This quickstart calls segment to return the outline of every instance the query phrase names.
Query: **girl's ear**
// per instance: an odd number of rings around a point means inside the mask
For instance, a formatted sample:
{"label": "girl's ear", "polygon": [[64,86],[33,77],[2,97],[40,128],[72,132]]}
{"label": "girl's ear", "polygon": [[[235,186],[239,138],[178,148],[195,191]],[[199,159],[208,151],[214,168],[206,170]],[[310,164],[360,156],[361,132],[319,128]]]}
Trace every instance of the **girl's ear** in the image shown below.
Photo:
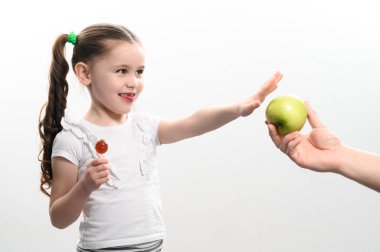
{"label": "girl's ear", "polygon": [[91,78],[90,73],[89,69],[90,70],[88,65],[82,62],[79,62],[75,65],[74,70],[76,75],[79,80],[83,85],[88,86],[91,84]]}

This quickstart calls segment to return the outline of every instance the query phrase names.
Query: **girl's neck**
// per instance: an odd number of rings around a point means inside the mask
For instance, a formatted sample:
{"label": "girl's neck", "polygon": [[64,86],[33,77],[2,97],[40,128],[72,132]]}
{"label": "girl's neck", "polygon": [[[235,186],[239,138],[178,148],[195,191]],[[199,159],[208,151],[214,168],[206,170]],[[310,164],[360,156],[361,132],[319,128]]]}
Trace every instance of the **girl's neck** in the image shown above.
{"label": "girl's neck", "polygon": [[104,111],[100,111],[92,108],[85,114],[84,119],[91,123],[92,123],[99,126],[115,126],[123,124],[126,122],[128,115],[126,114],[119,114],[111,113]]}

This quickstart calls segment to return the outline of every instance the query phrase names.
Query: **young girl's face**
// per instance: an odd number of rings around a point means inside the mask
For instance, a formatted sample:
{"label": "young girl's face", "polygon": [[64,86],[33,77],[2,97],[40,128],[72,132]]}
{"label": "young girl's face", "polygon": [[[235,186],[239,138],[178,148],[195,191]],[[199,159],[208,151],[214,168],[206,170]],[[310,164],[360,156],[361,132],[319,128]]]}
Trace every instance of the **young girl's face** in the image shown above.
{"label": "young girl's face", "polygon": [[130,43],[122,41],[108,41],[109,45],[111,49],[108,54],[94,59],[89,65],[91,82],[88,87],[92,98],[92,106],[99,112],[101,111],[110,114],[122,115],[126,114],[130,111],[133,104],[137,99],[143,88],[144,55],[143,48],[137,43]]}

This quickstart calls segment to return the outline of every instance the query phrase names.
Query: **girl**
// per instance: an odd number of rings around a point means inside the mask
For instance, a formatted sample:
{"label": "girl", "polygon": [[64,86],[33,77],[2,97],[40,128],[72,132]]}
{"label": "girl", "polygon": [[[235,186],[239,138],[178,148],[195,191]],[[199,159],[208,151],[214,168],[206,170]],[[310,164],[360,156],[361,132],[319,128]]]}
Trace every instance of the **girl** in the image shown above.
{"label": "girl", "polygon": [[[278,72],[264,85],[258,93],[241,102],[225,106],[202,109],[191,115],[177,120],[164,120],[139,111],[133,111],[132,107],[143,89],[144,55],[141,43],[137,37],[125,27],[107,24],[100,24],[87,27],[77,37],[74,33],[59,35],[53,47],[53,57],[50,70],[50,84],[48,101],[45,108],[45,113],[39,124],[40,135],[43,144],[41,166],[41,190],[50,197],[50,218],[54,227],[65,228],[77,220],[82,212],[83,217],[80,223],[80,238],[76,251],[161,251],[165,232],[161,211],[161,204],[157,171],[154,163],[156,146],[175,142],[214,130],[239,117],[250,115],[276,87],[282,76]],[[64,117],[68,87],[66,79],[69,67],[64,55],[65,45],[68,41],[74,45],[71,63],[76,75],[80,82],[88,88],[92,101],[89,109],[82,119],[74,120]],[[104,139],[109,149],[104,155],[97,153],[95,146],[100,139]]]}

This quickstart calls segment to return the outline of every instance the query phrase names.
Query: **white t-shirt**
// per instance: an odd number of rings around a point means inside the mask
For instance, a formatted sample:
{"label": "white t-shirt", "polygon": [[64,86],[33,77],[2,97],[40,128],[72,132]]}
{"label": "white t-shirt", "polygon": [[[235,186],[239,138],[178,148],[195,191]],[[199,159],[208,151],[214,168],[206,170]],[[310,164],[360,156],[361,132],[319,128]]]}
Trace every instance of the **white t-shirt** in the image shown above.
{"label": "white t-shirt", "polygon": [[79,167],[79,178],[85,174],[85,170],[89,162],[100,155],[96,153],[94,146],[98,140],[104,139],[108,145],[108,150],[103,156],[108,159],[110,168],[110,180],[92,193],[84,208],[80,225],[80,238],[78,246],[82,248],[91,249],[129,245],[164,239],[165,233],[162,211],[158,174],[155,164],[156,146],[160,144],[157,134],[157,130],[159,119],[141,112],[131,112],[123,125],[106,127],[97,126],[82,119],[75,121],[64,118],[62,122],[63,129],[56,137],[53,144],[52,158],[58,156],[63,157]]}

